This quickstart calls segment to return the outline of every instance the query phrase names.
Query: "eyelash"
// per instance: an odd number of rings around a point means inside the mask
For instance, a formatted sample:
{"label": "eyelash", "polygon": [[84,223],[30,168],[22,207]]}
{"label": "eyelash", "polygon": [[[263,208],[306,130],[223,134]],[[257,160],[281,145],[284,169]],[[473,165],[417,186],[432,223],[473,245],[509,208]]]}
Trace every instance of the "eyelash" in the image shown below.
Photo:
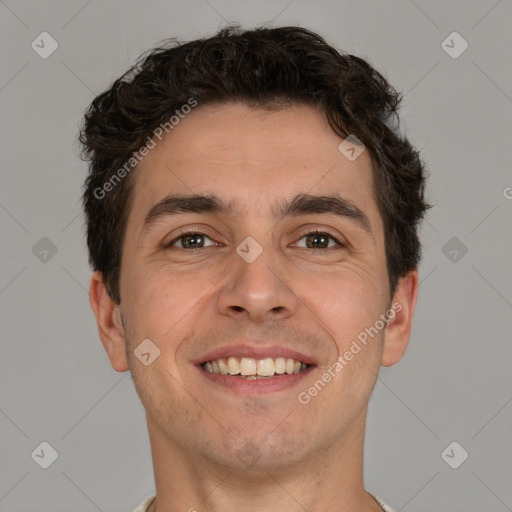
{"label": "eyelash", "polygon": [[[334,236],[330,232],[326,231],[316,230],[304,233],[299,239],[300,240],[310,235],[325,235],[332,240],[341,248],[345,248],[347,245],[341,242]],[[187,231],[182,233],[171,241],[169,243],[165,244],[165,248],[170,248],[178,241],[183,238],[187,236],[192,236],[197,235],[202,236],[208,238],[213,241],[208,235],[199,231]],[[177,249],[182,249],[191,252],[205,248],[199,248],[189,249],[180,247]],[[319,250],[333,249],[335,247],[329,247]]]}

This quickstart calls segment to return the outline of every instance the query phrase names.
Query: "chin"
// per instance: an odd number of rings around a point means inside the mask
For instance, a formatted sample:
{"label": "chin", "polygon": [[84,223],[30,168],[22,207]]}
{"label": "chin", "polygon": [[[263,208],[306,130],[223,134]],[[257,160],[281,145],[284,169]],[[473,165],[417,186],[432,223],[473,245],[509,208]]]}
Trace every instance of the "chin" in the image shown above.
{"label": "chin", "polygon": [[[275,428],[274,432],[268,429],[269,434],[256,433],[252,430],[232,437],[225,437],[219,447],[213,454],[211,450],[209,454],[213,462],[226,467],[233,471],[256,475],[289,468],[298,464],[305,459],[311,457],[310,450],[310,437],[305,438],[297,432],[294,436],[291,431],[277,433]],[[212,447],[210,443],[210,451]]]}

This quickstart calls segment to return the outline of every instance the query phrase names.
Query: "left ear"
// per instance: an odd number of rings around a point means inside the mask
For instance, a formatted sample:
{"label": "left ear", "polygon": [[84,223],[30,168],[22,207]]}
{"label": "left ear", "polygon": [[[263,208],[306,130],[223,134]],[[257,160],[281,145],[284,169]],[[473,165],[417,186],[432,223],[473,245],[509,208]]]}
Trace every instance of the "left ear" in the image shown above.
{"label": "left ear", "polygon": [[387,367],[396,364],[403,356],[408,345],[412,327],[412,323],[418,292],[419,285],[418,270],[412,270],[403,276],[399,281],[393,296],[392,305],[390,311],[394,311],[394,316],[391,312],[388,317],[389,318],[385,333],[381,365]]}

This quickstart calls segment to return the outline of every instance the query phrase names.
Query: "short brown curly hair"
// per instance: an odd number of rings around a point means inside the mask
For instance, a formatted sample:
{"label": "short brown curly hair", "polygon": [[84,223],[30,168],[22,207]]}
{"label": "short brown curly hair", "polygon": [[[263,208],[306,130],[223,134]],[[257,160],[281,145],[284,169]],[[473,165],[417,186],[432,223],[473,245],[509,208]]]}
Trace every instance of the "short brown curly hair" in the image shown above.
{"label": "short brown curly hair", "polygon": [[417,228],[429,205],[424,201],[425,170],[418,153],[396,127],[401,96],[374,68],[361,58],[336,50],[317,34],[300,27],[258,28],[250,31],[232,27],[220,30],[215,36],[181,44],[172,39],[145,54],[105,92],[94,99],[86,112],[80,135],[83,159],[90,161],[83,197],[90,262],[94,270],[100,270],[112,300],[120,304],[119,282],[122,248],[132,192],[132,172],[106,193],[98,194],[97,190],[107,190],[106,184],[151,137],[156,129],[193,97],[200,105],[239,100],[255,107],[265,108],[300,103],[319,107],[336,133],[343,137],[353,134],[364,143],[372,159],[375,197],[384,225],[387,265],[391,294],[402,275],[418,266],[421,251]]}

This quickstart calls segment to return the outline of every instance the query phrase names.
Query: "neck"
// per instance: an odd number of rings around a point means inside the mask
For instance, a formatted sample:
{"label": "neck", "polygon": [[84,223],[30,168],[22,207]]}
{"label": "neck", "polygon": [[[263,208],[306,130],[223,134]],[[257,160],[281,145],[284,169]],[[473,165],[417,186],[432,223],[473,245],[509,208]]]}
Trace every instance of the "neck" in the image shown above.
{"label": "neck", "polygon": [[361,416],[341,440],[333,445],[291,465],[271,465],[246,468],[241,468],[235,464],[230,467],[184,449],[166,437],[156,424],[148,418],[148,429],[152,450],[157,496],[147,512],[219,512],[235,512],[242,510],[249,512],[276,512],[284,510],[300,509],[312,512],[346,512],[355,510],[383,512],[376,501],[365,491],[363,481],[363,452],[366,411]]}

